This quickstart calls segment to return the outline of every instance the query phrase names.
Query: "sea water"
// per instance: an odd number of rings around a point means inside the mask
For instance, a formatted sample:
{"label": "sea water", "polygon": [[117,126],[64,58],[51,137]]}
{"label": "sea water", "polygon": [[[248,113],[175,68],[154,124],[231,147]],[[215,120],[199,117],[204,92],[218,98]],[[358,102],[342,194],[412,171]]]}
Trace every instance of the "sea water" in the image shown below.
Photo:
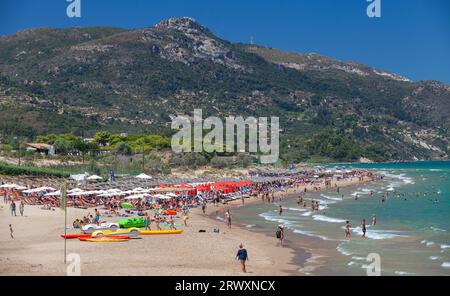
{"label": "sea water", "polygon": [[[414,163],[347,165],[369,169],[385,176],[383,180],[361,184],[341,189],[339,193],[333,188],[327,191],[306,193],[308,204],[306,208],[297,206],[297,195],[278,201],[274,204],[256,204],[236,209],[233,214],[234,219],[251,230],[258,229],[274,236],[277,225],[282,224],[287,228],[287,236],[289,247],[301,249],[306,244],[310,251],[323,255],[325,264],[312,274],[341,275],[366,275],[369,263],[367,256],[372,253],[380,255],[381,275],[450,275],[450,162],[418,162]],[[350,241],[344,238],[344,227],[347,219],[350,223],[352,231]],[[320,203],[320,210],[312,212],[310,208],[312,198]],[[366,239],[362,239],[361,223],[366,219],[367,231]],[[393,187],[396,193],[390,193],[383,204],[380,197]],[[371,226],[372,218],[375,213],[378,224]],[[277,211],[280,203],[284,210],[281,217]]]}

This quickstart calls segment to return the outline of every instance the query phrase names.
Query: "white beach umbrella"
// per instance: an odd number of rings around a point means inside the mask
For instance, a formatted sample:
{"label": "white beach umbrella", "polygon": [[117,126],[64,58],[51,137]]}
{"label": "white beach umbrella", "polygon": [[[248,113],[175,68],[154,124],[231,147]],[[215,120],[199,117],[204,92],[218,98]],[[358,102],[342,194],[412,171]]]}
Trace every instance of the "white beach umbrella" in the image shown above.
{"label": "white beach umbrella", "polygon": [[35,189],[30,189],[22,191],[24,193],[34,193],[48,191],[53,191],[57,190],[55,188],[43,186],[44,187],[33,188]]}
{"label": "white beach umbrella", "polygon": [[160,199],[170,199],[173,198],[167,195],[159,194],[154,195],[155,198]]}
{"label": "white beach umbrella", "polygon": [[137,195],[133,195],[123,198],[128,200],[133,199],[139,199],[144,198],[149,195],[145,194],[135,194]]}
{"label": "white beach umbrella", "polygon": [[83,173],[85,174],[80,174],[70,175],[70,178],[77,181],[81,181],[87,178],[90,175],[87,173]]}
{"label": "white beach umbrella", "polygon": [[59,196],[60,195],[60,191],[56,191],[54,192],[48,193],[43,196]]}
{"label": "white beach umbrella", "polygon": [[152,177],[144,173],[140,174],[134,178],[143,179],[152,179]]}
{"label": "white beach umbrella", "polygon": [[99,180],[103,179],[103,178],[97,175],[94,175],[90,176],[86,179],[89,180]]}

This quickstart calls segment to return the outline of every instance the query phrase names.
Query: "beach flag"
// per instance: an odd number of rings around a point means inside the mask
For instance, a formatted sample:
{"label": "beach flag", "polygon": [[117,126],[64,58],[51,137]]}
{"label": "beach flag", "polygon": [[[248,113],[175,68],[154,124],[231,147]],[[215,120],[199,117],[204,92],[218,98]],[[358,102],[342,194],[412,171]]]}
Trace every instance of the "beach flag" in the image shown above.
{"label": "beach flag", "polygon": [[60,206],[61,210],[65,211],[66,210],[66,206],[67,200],[66,202],[67,190],[67,184],[68,183],[64,182],[61,184],[60,193],[61,198],[60,202]]}

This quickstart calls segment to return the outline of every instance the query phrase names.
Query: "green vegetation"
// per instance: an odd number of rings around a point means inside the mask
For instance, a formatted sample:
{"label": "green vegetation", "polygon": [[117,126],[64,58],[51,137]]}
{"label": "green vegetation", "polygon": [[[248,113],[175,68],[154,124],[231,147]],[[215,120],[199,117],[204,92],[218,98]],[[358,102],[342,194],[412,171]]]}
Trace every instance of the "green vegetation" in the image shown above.
{"label": "green vegetation", "polygon": [[69,174],[53,168],[43,168],[31,166],[19,166],[10,164],[0,163],[0,175],[21,175],[38,176],[61,177],[68,177]]}
{"label": "green vegetation", "polygon": [[[160,26],[143,31],[103,28],[35,29],[2,38],[0,42],[0,129],[4,143],[8,145],[14,135],[34,141],[52,144],[61,155],[92,157],[106,151],[117,157],[163,151],[170,146],[170,117],[180,113],[190,115],[194,108],[203,109],[204,117],[212,115],[223,118],[229,115],[256,116],[279,116],[281,125],[282,157],[284,162],[318,160],[352,161],[365,157],[375,160],[396,160],[447,156],[449,144],[449,120],[450,104],[448,87],[435,82],[403,82],[377,75],[359,75],[353,71],[343,71],[330,66],[338,65],[344,69],[351,69],[355,63],[342,63],[318,56],[312,59],[307,55],[287,54],[271,49],[227,42],[216,37],[206,29],[195,23],[190,30],[198,30],[194,36],[213,39],[225,53],[217,57],[197,49],[201,43],[180,31]],[[406,130],[412,132],[429,128],[437,135],[428,142],[441,148],[443,153],[437,153],[420,145],[413,145],[399,133]],[[203,154],[199,156],[186,155],[173,160],[175,165],[199,165],[212,162],[218,166],[229,166],[214,155]],[[302,70],[286,67],[287,63],[309,64]],[[176,48],[172,53],[166,49],[168,43]],[[81,141],[85,137],[94,138],[93,142]],[[177,56],[173,52],[183,52],[183,57]],[[248,161],[236,161],[245,166]],[[360,64],[363,70],[372,69]]]}

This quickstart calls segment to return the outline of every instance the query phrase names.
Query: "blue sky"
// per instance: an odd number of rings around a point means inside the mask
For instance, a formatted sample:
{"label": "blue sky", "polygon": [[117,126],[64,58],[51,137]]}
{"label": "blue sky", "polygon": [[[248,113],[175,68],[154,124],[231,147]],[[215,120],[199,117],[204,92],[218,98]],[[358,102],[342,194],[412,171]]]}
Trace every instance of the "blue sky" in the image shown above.
{"label": "blue sky", "polygon": [[381,0],[381,18],[367,18],[366,9],[369,3],[364,0],[239,0],[81,0],[82,18],[71,19],[66,16],[67,0],[0,0],[0,35],[12,34],[19,30],[35,27],[110,26],[129,28],[140,28],[152,26],[163,19],[175,16],[191,16],[220,37],[231,41],[249,43],[252,35],[255,43],[283,50],[304,53],[315,52],[338,60],[351,60],[403,75],[413,80],[424,80],[433,79],[450,83],[450,0]]}

